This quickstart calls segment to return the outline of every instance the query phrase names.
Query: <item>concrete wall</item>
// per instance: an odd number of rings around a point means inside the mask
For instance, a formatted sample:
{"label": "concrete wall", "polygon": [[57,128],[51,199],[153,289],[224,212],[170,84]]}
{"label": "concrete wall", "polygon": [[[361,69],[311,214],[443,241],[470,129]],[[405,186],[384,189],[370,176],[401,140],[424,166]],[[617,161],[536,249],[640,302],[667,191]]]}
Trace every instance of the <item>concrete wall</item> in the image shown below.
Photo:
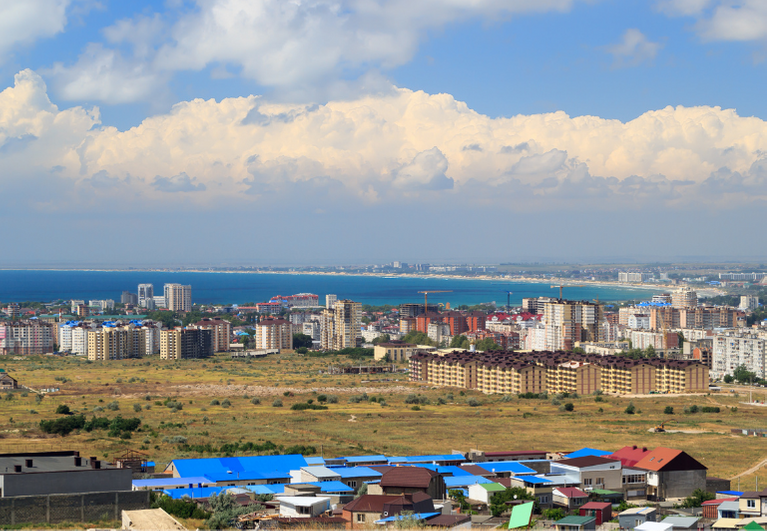
{"label": "concrete wall", "polygon": [[88,469],[75,471],[8,474],[2,475],[2,497],[45,495],[50,494],[101,492],[110,492],[128,490],[132,490],[132,469],[126,468],[124,469]]}
{"label": "concrete wall", "polygon": [[15,525],[28,523],[35,524],[52,524],[64,522],[94,522],[106,520],[120,520],[122,510],[131,510],[146,509],[150,507],[150,491],[122,491],[87,494],[74,494],[35,496],[26,496],[0,499],[0,526]]}
{"label": "concrete wall", "polygon": [[665,498],[684,498],[690,496],[695,489],[706,489],[706,470],[691,470],[689,471],[662,472],[660,477],[661,483],[661,496]]}

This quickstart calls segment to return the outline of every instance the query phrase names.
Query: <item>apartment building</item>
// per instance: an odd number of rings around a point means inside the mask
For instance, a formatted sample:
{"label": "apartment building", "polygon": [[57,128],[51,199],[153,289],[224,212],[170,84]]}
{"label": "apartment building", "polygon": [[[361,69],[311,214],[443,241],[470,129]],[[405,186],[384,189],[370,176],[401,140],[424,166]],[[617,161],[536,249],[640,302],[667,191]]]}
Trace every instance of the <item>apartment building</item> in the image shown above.
{"label": "apartment building", "polygon": [[145,334],[141,329],[131,325],[116,327],[105,327],[87,330],[86,334],[87,340],[87,356],[90,361],[99,361],[116,360],[142,357],[146,351]]}
{"label": "apartment building", "polygon": [[225,352],[229,351],[229,347],[231,335],[231,322],[221,319],[204,318],[204,319],[191,325],[199,329],[211,330],[213,337],[213,348],[214,352]]}
{"label": "apartment building", "polygon": [[602,307],[593,303],[581,301],[558,300],[544,304],[544,317],[546,333],[546,350],[573,350],[575,342],[586,341],[600,341],[600,324],[604,319]]}
{"label": "apartment building", "polygon": [[138,301],[138,305],[143,308],[154,309],[154,289],[152,284],[139,284],[137,297]]}
{"label": "apartment building", "polygon": [[487,394],[496,393],[508,394],[548,392],[552,393],[569,392],[588,394],[599,390],[619,394],[659,392],[681,393],[708,390],[708,367],[698,362],[656,359],[636,360],[618,356],[604,356],[559,352],[543,352],[527,353],[505,352],[472,353],[453,351],[442,356],[421,351],[413,354],[410,359],[410,372],[412,381],[425,381],[432,385],[475,389]]}
{"label": "apartment building", "polygon": [[55,336],[52,324],[35,319],[0,323],[0,355],[35,355],[53,352]]}
{"label": "apartment building", "polygon": [[19,303],[9,303],[3,310],[5,314],[9,319],[14,320],[18,319],[21,315]]}
{"label": "apartment building", "polygon": [[323,310],[320,321],[321,331],[321,348],[325,350],[337,350],[357,347],[361,340],[361,330],[362,316],[361,303],[348,300],[336,301],[334,308]]}
{"label": "apartment building", "polygon": [[746,311],[750,311],[755,309],[759,307],[759,297],[753,296],[744,295],[740,297],[740,303],[738,307],[741,310]]}
{"label": "apartment building", "polygon": [[179,328],[171,330],[162,330],[160,333],[160,359],[180,359],[203,358],[213,355],[213,343],[211,330],[204,330],[193,328]]}
{"label": "apartment building", "polygon": [[650,273],[634,272],[619,272],[618,277],[619,282],[647,282],[653,278],[653,275]]}
{"label": "apartment building", "polygon": [[333,308],[338,299],[337,300],[337,295],[333,294],[326,294],[325,301],[325,308]]}
{"label": "apartment building", "polygon": [[672,307],[680,309],[685,308],[692,308],[696,307],[698,303],[697,298],[697,292],[691,288],[686,286],[677,290],[672,293]]}
{"label": "apartment building", "polygon": [[165,305],[170,311],[187,312],[192,310],[192,302],[191,285],[183,285],[175,283],[164,284]]}
{"label": "apartment building", "polygon": [[713,355],[711,376],[716,379],[720,379],[727,375],[731,375],[738,366],[743,365],[751,372],[755,373],[758,379],[766,378],[765,368],[767,357],[767,336],[763,333],[740,331],[727,331],[712,337],[712,344]]}
{"label": "apartment building", "polygon": [[134,293],[127,291],[123,291],[121,295],[121,304],[128,305],[132,305],[134,306],[138,304],[138,295]]}
{"label": "apartment building", "polygon": [[292,348],[292,325],[289,321],[282,319],[266,319],[255,324],[255,349],[274,349],[287,350]]}

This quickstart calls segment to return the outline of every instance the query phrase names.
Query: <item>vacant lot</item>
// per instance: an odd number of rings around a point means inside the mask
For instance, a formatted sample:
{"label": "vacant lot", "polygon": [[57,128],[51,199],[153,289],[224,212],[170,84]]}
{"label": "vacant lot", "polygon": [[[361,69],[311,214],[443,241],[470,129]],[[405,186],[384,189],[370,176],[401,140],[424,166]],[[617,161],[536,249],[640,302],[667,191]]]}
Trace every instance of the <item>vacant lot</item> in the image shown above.
{"label": "vacant lot", "polygon": [[[248,362],[226,358],[165,362],[155,358],[93,364],[78,358],[31,357],[22,359],[3,358],[3,367],[23,384],[35,389],[60,387],[40,401],[33,392],[7,394],[0,403],[0,452],[56,450],[80,450],[82,454],[112,459],[128,449],[144,451],[161,468],[172,459],[212,454],[194,451],[209,443],[214,450],[226,443],[272,443],[287,448],[297,445],[311,446],[326,456],[372,453],[400,454],[465,452],[474,447],[488,451],[534,449],[564,452],[586,446],[614,450],[626,445],[667,446],[685,450],[709,467],[709,475],[731,478],[767,459],[767,438],[732,436],[730,428],[765,428],[767,408],[741,404],[748,396],[728,392],[699,396],[594,397],[531,399],[485,395],[453,388],[433,388],[407,382],[406,375],[326,375],[328,364],[350,362],[335,358],[306,358],[292,353]],[[74,432],[64,437],[45,434],[39,428],[40,421],[61,418],[54,411],[63,404],[87,417],[139,417],[143,426],[129,438],[109,437],[106,430]],[[312,400],[316,406],[321,395],[328,397],[327,410],[291,410],[292,405]],[[692,405],[720,407],[720,413],[683,413]],[[740,488],[753,488],[760,469],[740,478]],[[653,433],[648,430],[664,420],[669,433]],[[572,413],[561,410],[567,402],[574,404]],[[625,413],[630,401],[635,407],[635,414]],[[667,406],[673,407],[674,414],[663,413]]]}

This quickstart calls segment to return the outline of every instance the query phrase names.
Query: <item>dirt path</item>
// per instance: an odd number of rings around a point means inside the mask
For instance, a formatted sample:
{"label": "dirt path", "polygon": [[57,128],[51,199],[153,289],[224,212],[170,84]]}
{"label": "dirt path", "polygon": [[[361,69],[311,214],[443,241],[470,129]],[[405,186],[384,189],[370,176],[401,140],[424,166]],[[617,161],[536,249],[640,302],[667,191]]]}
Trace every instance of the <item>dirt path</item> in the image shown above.
{"label": "dirt path", "polygon": [[757,464],[747,470],[736,475],[731,477],[730,480],[735,479],[752,474],[756,472],[761,468],[767,464],[767,457]]}

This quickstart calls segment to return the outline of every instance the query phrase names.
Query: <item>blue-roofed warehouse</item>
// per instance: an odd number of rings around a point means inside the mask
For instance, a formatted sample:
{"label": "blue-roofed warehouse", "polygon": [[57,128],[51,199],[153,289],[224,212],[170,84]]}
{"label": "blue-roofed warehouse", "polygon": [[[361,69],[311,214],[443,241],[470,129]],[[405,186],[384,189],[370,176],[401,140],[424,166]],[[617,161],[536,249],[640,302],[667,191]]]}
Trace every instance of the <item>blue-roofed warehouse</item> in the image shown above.
{"label": "blue-roofed warehouse", "polygon": [[263,456],[228,457],[222,458],[177,459],[172,461],[166,469],[166,473],[172,473],[174,477],[198,477],[203,476],[221,486],[270,484],[275,483],[288,483],[291,479],[290,470],[299,470],[307,465],[306,461],[303,456],[296,454],[291,455]]}

